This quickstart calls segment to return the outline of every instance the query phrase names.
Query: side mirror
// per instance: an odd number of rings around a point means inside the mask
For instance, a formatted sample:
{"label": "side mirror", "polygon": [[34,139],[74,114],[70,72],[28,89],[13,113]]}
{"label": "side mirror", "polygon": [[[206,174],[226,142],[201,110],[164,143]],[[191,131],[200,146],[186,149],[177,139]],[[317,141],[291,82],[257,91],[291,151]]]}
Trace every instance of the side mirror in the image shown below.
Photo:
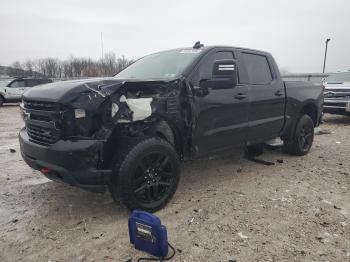
{"label": "side mirror", "polygon": [[216,60],[213,65],[211,82],[210,84],[212,89],[222,89],[233,88],[236,86],[237,82],[236,61],[232,59],[225,59],[221,60]]}

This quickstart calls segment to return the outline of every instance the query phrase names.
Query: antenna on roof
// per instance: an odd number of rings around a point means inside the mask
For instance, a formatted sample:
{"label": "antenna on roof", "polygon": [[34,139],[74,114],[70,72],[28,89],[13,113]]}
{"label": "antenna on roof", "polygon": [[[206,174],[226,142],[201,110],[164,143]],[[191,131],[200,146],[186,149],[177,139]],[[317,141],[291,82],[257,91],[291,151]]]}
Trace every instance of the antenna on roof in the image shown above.
{"label": "antenna on roof", "polygon": [[197,41],[194,45],[193,48],[195,49],[199,49],[200,48],[205,46],[199,42],[201,41]]}

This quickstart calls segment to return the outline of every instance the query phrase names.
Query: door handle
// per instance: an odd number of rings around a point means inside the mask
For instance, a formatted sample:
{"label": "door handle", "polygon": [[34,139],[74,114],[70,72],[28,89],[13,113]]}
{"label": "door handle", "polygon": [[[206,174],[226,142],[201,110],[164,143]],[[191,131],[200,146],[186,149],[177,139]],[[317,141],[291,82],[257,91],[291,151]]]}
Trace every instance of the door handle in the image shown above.
{"label": "door handle", "polygon": [[240,100],[247,98],[247,95],[243,93],[239,93],[235,95],[234,98]]}
{"label": "door handle", "polygon": [[285,94],[280,90],[279,90],[274,93],[276,97],[277,96],[281,96]]}

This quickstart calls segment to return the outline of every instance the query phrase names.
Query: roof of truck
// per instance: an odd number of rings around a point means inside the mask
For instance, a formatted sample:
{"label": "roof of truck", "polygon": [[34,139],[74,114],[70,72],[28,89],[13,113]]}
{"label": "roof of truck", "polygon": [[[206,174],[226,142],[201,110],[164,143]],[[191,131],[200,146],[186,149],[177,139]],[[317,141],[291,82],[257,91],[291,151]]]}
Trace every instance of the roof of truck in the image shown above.
{"label": "roof of truck", "polygon": [[[268,54],[270,53],[266,51],[249,48],[233,46],[223,45],[212,45],[208,46],[204,46],[199,48],[190,47],[186,47],[170,49],[171,50],[190,50],[188,49],[199,50],[208,51],[215,48],[225,48],[240,49],[246,51],[256,52],[260,53],[264,53]],[[163,50],[166,51],[170,51],[168,50]]]}

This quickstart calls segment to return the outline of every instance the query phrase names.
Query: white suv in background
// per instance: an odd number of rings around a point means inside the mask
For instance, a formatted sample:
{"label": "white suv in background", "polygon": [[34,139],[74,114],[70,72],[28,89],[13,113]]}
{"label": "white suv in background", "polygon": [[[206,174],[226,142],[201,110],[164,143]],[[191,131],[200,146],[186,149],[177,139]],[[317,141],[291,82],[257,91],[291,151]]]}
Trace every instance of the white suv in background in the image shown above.
{"label": "white suv in background", "polygon": [[29,88],[39,85],[52,82],[52,80],[48,79],[26,78],[20,78],[12,79],[14,78],[10,79],[0,79],[0,105],[1,107],[3,103],[8,102],[19,102],[21,99],[23,92]]}
{"label": "white suv in background", "polygon": [[346,115],[350,115],[350,71],[346,71],[344,72],[339,72],[331,74],[327,77],[324,83],[325,88],[324,93],[324,105],[323,112],[328,113]]}

